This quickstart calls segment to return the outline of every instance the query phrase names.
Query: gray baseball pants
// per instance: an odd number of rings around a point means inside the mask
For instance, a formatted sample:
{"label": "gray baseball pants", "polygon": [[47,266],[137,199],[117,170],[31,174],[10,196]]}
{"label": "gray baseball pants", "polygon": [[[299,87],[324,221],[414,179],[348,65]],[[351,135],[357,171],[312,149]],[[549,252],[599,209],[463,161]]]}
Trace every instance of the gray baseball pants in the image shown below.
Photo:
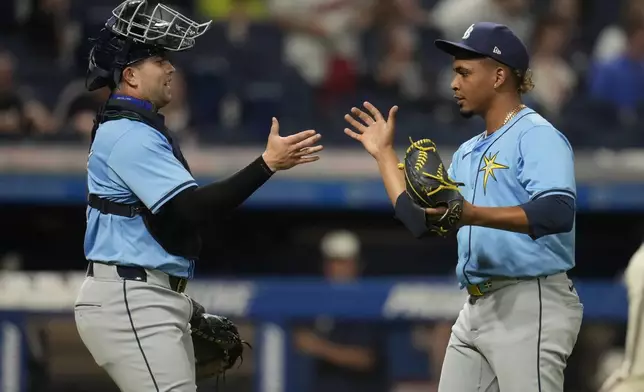
{"label": "gray baseball pants", "polygon": [[184,295],[171,290],[167,275],[157,271],[147,270],[147,282],[125,280],[118,275],[115,267],[96,263],[93,267],[94,276],[85,278],[74,306],[75,320],[80,337],[98,365],[102,367],[123,392],[196,392],[194,351],[189,328],[189,320],[192,312],[190,300]]}
{"label": "gray baseball pants", "polygon": [[576,343],[582,320],[583,308],[575,289],[565,273],[536,279],[519,281],[479,297],[470,297],[461,311],[453,328],[442,369],[438,392],[564,392],[564,369]]}

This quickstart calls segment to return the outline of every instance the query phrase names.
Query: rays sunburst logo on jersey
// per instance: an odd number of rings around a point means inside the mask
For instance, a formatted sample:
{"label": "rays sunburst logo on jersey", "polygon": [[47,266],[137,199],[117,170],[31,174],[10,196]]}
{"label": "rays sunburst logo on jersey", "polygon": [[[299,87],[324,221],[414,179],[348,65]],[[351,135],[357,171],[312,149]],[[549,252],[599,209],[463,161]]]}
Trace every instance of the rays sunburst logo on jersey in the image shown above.
{"label": "rays sunburst logo on jersey", "polygon": [[496,182],[495,170],[509,169],[509,166],[496,162],[498,151],[494,155],[490,154],[483,157],[484,164],[479,170],[480,172],[484,172],[483,185],[483,189],[485,195],[486,193],[488,181],[490,175]]}

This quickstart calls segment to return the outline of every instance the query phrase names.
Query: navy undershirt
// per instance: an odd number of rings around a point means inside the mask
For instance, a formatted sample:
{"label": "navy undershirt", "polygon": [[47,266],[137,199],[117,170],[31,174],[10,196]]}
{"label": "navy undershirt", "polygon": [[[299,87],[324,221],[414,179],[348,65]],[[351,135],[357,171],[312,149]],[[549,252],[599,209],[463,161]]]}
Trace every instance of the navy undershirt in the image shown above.
{"label": "navy undershirt", "polygon": [[527,216],[530,229],[530,233],[533,239],[537,239],[546,235],[568,232],[573,228],[575,213],[575,201],[571,196],[558,194],[556,195],[550,195],[542,197],[521,205]]}

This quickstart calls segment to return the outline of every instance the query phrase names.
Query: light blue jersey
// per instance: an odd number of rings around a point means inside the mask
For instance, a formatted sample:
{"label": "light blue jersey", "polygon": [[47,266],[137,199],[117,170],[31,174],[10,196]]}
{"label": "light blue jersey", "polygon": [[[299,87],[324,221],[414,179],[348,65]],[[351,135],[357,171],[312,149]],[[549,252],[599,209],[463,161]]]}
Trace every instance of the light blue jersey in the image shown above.
{"label": "light blue jersey", "polygon": [[[141,122],[127,119],[120,119],[102,123],[97,130],[88,158],[88,192],[118,203],[134,203],[140,201],[155,215],[166,202],[183,190],[197,185],[196,181],[173,154],[172,148],[165,136],[153,128]],[[187,278],[192,278],[194,267],[194,261],[170,254],[153,238],[145,226],[143,219],[140,215],[131,218],[122,216],[101,214],[98,210],[88,206],[87,213],[87,226],[84,245],[86,259],[91,260],[160,270],[170,275]]]}
{"label": "light blue jersey", "polygon": [[[517,206],[546,195],[561,194],[576,198],[576,189],[573,151],[567,139],[545,119],[531,109],[525,108],[500,129],[488,137],[483,133],[462,144],[454,154],[452,162],[448,171],[451,178],[464,184],[460,189],[465,199],[474,205],[484,207],[504,207]],[[575,235],[574,225],[571,232],[544,236],[533,241],[529,235],[476,226],[464,226],[457,233],[458,245],[458,264],[456,270],[457,277],[462,286],[480,283],[491,277],[530,277],[548,275],[569,270],[575,265],[574,256]]]}

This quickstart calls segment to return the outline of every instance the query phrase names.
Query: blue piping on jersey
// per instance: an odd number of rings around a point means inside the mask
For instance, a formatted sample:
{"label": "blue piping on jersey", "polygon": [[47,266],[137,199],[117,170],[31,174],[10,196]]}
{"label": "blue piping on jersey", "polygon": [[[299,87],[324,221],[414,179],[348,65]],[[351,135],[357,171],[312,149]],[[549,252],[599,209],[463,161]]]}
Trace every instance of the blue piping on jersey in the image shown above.
{"label": "blue piping on jersey", "polygon": [[[508,127],[508,128],[489,144],[481,156],[478,167],[476,168],[480,168],[484,158],[488,151],[494,144],[497,141],[503,136],[511,129],[523,118],[527,116],[532,114],[536,114],[536,112],[532,111],[525,114],[515,120],[513,124]],[[463,265],[463,275],[470,286],[472,284],[467,275],[466,268],[471,259],[471,237],[472,227],[470,224],[469,228],[468,241],[468,254],[466,262]],[[474,204],[477,189],[478,181],[480,170],[477,170],[477,172],[473,191],[471,204]]]}

